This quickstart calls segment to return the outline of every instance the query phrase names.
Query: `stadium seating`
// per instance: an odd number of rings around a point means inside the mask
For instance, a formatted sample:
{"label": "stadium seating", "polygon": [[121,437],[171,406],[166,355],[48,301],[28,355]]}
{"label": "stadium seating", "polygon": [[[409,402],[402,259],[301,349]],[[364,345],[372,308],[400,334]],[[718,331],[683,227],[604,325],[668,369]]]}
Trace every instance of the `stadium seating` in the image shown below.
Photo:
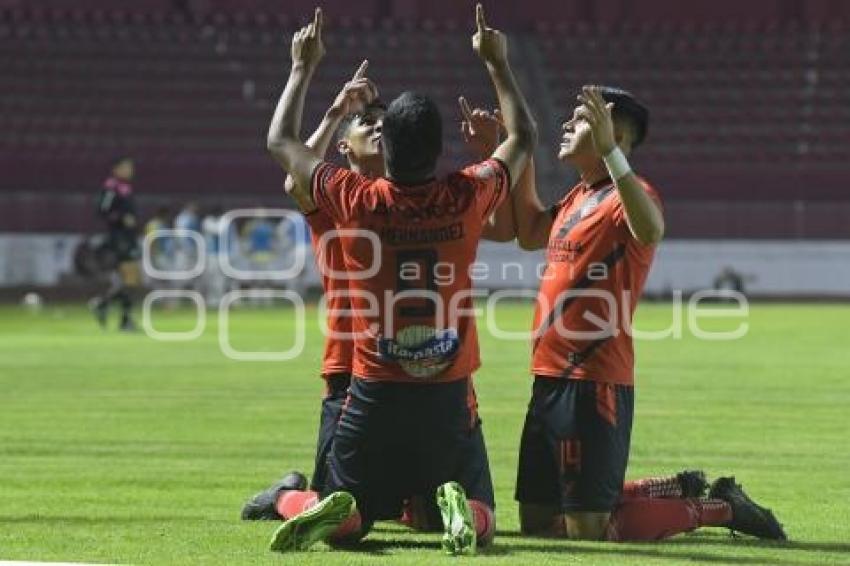
{"label": "stadium seating", "polygon": [[[299,22],[275,12],[274,3],[262,0],[241,3],[235,13],[229,2],[206,1],[203,10],[192,10],[193,3],[152,0],[121,6],[99,0],[30,3],[2,0],[0,8],[0,140],[0,199],[15,206],[0,206],[3,229],[71,229],[89,225],[90,219],[23,221],[36,217],[14,193],[90,194],[104,177],[107,163],[119,153],[138,158],[138,186],[148,195],[168,200],[202,196],[279,204],[281,173],[264,154],[265,130],[288,67],[288,38]],[[652,110],[651,138],[635,157],[670,200],[847,200],[842,181],[850,171],[850,107],[845,103],[850,85],[850,30],[842,22],[752,21],[632,21],[613,23],[601,18],[596,23],[541,21],[517,37],[514,55],[523,59],[521,77],[543,123],[545,144],[554,144],[559,121],[570,113],[579,86],[588,83],[616,84],[634,91]],[[324,108],[364,56],[371,58],[370,72],[389,99],[404,89],[425,90],[439,102],[448,129],[444,170],[470,160],[456,130],[458,93],[486,106],[494,103],[486,75],[469,48],[469,31],[452,7],[418,20],[376,19],[360,15],[374,13],[376,1],[338,12],[326,36],[329,54],[312,87],[304,122],[305,132],[319,121]],[[542,169],[557,177],[558,166],[547,147]],[[300,0],[287,8],[308,15],[310,2]]]}

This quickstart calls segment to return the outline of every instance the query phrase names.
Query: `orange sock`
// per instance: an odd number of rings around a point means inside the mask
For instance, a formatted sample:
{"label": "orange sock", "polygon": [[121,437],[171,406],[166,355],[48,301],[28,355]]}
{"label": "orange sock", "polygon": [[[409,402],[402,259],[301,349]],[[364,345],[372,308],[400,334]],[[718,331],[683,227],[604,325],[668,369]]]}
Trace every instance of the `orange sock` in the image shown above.
{"label": "orange sock", "polygon": [[652,477],[626,482],[623,487],[622,499],[645,497],[646,498],[673,498],[682,496],[682,489],[679,481],[676,476],[667,476],[665,477]]}
{"label": "orange sock", "polygon": [[495,517],[491,508],[485,503],[475,500],[467,500],[471,509],[477,537],[477,544],[480,546],[485,546],[493,540],[495,532]]}
{"label": "orange sock", "polygon": [[345,544],[355,542],[361,538],[361,532],[362,520],[359,512],[355,511],[351,516],[340,524],[337,528],[329,537],[329,542],[336,544]]}
{"label": "orange sock", "polygon": [[289,519],[312,507],[318,500],[318,493],[311,491],[302,491],[288,490],[281,493],[278,497],[276,504],[276,509],[279,515],[285,519]]}
{"label": "orange sock", "polygon": [[[319,493],[312,491],[293,491],[282,492],[277,501],[276,505],[277,513],[286,520],[290,519],[314,506],[319,500]],[[359,539],[361,530],[362,522],[359,512],[355,511],[350,517],[341,523],[329,537],[332,542],[341,543]]]}
{"label": "orange sock", "polygon": [[732,519],[731,507],[726,502],[718,500],[630,498],[622,501],[611,515],[606,540],[615,541],[642,541],[659,540],[703,526],[721,526]]}

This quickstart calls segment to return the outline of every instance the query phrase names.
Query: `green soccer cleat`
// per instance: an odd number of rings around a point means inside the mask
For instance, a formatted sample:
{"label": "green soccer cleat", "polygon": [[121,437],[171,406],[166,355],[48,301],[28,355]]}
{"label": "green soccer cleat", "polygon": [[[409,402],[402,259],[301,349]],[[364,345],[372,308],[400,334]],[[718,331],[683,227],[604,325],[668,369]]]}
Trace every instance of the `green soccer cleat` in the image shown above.
{"label": "green soccer cleat", "polygon": [[476,554],[477,538],[472,513],[463,488],[457,482],[449,482],[437,488],[437,504],[440,510],[445,532],[442,541],[442,546],[448,555],[472,555]]}
{"label": "green soccer cleat", "polygon": [[311,508],[284,522],[275,532],[270,543],[270,550],[278,552],[301,551],[308,549],[317,542],[325,539],[356,511],[356,505],[353,496],[346,492],[335,492],[323,499]]}

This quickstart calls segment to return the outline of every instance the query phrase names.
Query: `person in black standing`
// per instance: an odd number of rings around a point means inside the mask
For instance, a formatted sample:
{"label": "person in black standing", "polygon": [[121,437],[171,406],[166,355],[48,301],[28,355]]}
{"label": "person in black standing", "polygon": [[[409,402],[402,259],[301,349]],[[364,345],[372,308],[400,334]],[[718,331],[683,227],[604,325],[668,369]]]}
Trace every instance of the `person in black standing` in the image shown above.
{"label": "person in black standing", "polygon": [[106,180],[97,200],[97,213],[104,222],[107,230],[107,240],[105,245],[111,255],[113,270],[109,287],[104,294],[94,298],[90,304],[91,309],[100,325],[105,328],[110,304],[116,302],[120,305],[122,314],[119,328],[124,331],[132,331],[136,328],[131,316],[133,291],[139,286],[141,278],[139,263],[141,252],[138,240],[138,217],[134,200],[132,182],[134,175],[134,162],[131,157],[123,156],[113,162],[111,174]]}

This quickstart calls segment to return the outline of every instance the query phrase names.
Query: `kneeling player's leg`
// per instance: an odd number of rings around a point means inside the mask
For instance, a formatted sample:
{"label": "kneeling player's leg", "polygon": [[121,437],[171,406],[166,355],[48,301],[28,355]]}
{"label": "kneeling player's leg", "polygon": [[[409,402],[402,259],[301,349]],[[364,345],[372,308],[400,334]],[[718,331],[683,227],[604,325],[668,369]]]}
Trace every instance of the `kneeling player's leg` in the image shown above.
{"label": "kneeling player's leg", "polygon": [[[439,504],[435,505],[433,496],[416,496],[411,498],[406,502],[400,522],[414,530],[421,532],[438,532],[444,530],[443,518],[439,509]],[[470,517],[475,530],[478,546],[485,546],[491,543],[495,534],[496,523],[494,509],[490,504],[471,496],[466,492],[466,501],[470,511]]]}
{"label": "kneeling player's leg", "polygon": [[565,381],[541,377],[537,377],[534,382],[533,389],[521,437],[515,498],[519,502],[520,526],[522,533],[527,535],[551,537],[566,537],[562,504],[565,493],[564,473],[568,468],[567,463],[576,456],[568,450],[573,445],[563,442],[562,437],[575,436],[575,396],[569,392]]}
{"label": "kneeling player's leg", "polygon": [[578,433],[576,437],[564,441],[562,450],[567,455],[563,465],[562,478],[567,489],[563,502],[567,536],[572,539],[589,540],[602,540],[606,538],[610,516],[621,498],[629,452],[633,410],[633,388],[627,386],[585,381],[576,381],[566,386],[575,390],[575,406]]}
{"label": "kneeling player's leg", "polygon": [[[470,431],[460,431],[464,439],[460,454],[460,469],[454,476],[466,495],[477,537],[477,545],[484,546],[492,542],[495,532],[495,500],[486,446],[483,435],[482,423],[477,413],[477,401],[471,378],[468,386],[467,407],[469,414],[468,421],[472,427]],[[443,529],[441,513],[434,505],[433,496],[412,496],[406,504],[402,522],[417,530],[424,531],[434,531]]]}
{"label": "kneeling player's leg", "polygon": [[442,527],[439,514],[434,512],[435,508],[432,497],[429,495],[415,495],[405,500],[402,513],[399,522],[416,531],[423,532],[435,532],[440,531]]}
{"label": "kneeling player's leg", "polygon": [[264,490],[256,494],[245,503],[242,509],[241,516],[242,520],[279,520],[283,518],[277,508],[282,494],[288,491],[304,491],[307,487],[307,478],[299,472],[293,470]]}
{"label": "kneeling player's leg", "polygon": [[451,554],[473,554],[479,544],[485,545],[491,542],[495,531],[494,500],[488,459],[477,413],[474,392],[470,378],[453,382],[430,385],[412,390],[417,401],[418,418],[423,424],[416,439],[418,448],[416,456],[415,483],[418,492],[435,494],[444,531],[443,548]]}
{"label": "kneeling player's leg", "polygon": [[464,464],[460,476],[459,483],[464,487],[473,516],[478,546],[486,546],[492,542],[496,532],[495,499],[489,464],[489,460],[483,436],[481,421],[476,417],[476,424],[469,438],[469,444],[462,454]]}
{"label": "kneeling player's leg", "polygon": [[351,375],[342,373],[325,376],[326,394],[322,402],[317,442],[317,449],[314,470],[310,486],[311,490],[320,492],[324,489],[327,470],[327,465],[334,434],[340,418],[351,380]]}
{"label": "kneeling player's leg", "polygon": [[[717,500],[701,500],[694,497],[682,498],[685,494],[701,495],[706,488],[704,475],[696,472],[686,472],[666,478],[651,478],[625,485],[626,497],[620,497],[612,488],[615,482],[622,484],[626,469],[633,403],[633,392],[631,388],[597,384],[595,390],[596,419],[586,414],[581,422],[590,425],[583,430],[588,457],[583,460],[583,466],[595,476],[608,478],[605,486],[599,485],[588,490],[597,494],[592,498],[612,512],[606,526],[597,523],[594,537],[615,541],[640,540],[658,540],[705,525],[722,525],[731,517],[729,505]],[[582,481],[592,486],[592,480],[582,474]],[[570,528],[568,514],[568,533]]]}
{"label": "kneeling player's leg", "polygon": [[352,411],[343,411],[338,425],[344,432],[334,437],[328,458],[324,497],[315,491],[288,491],[281,494],[277,501],[277,513],[286,520],[272,537],[271,549],[276,551],[303,550],[321,539],[329,542],[349,543],[360,539],[365,533],[364,525],[368,524],[362,517],[357,507],[357,496],[363,493],[365,478],[365,466],[363,445],[366,441],[367,422],[369,417],[368,402],[364,403],[354,385],[347,405]]}
{"label": "kneeling player's leg", "polygon": [[400,516],[404,493],[412,493],[405,485],[409,480],[405,468],[410,459],[404,451],[412,449],[409,434],[412,424],[404,422],[410,409],[400,400],[399,389],[401,384],[389,382],[369,382],[353,377],[334,436],[328,459],[327,474],[322,496],[341,491],[350,493],[354,497],[361,519],[359,525],[351,524],[350,533],[336,532],[332,539],[349,541],[365,534],[365,527],[376,520],[396,519]]}
{"label": "kneeling player's leg", "polygon": [[719,500],[690,498],[682,499],[638,498],[625,499],[619,504],[612,514],[606,537],[610,541],[644,541],[659,540],[704,526],[721,526],[726,524],[732,519],[731,508],[727,503]]}
{"label": "kneeling player's leg", "polygon": [[698,498],[704,495],[708,487],[705,473],[699,470],[686,470],[670,476],[656,476],[629,481],[624,484],[621,499],[644,498]]}
{"label": "kneeling player's leg", "polygon": [[471,425],[471,429],[465,437],[463,446],[461,450],[461,467],[457,481],[464,489],[472,512],[476,533],[478,546],[485,546],[491,543],[494,537],[496,528],[495,509],[495,499],[488,455],[484,438],[482,423],[477,410],[478,405],[472,378],[468,380],[467,408],[469,414],[468,421]]}
{"label": "kneeling player's leg", "polygon": [[564,517],[558,505],[542,505],[530,503],[519,503],[520,530],[524,535],[533,536],[558,538],[562,538],[566,536],[566,528],[564,522]]}
{"label": "kneeling player's leg", "polygon": [[753,501],[731,477],[724,477],[714,481],[708,499],[687,498],[683,499],[659,499],[637,498],[623,500],[613,514],[608,534],[609,540],[657,540],[704,526],[720,526],[764,539],[787,540],[784,530],[771,511]]}
{"label": "kneeling player's leg", "polygon": [[[315,492],[302,492],[292,491],[284,494],[281,498],[281,510],[286,519],[273,535],[270,545],[271,550],[281,552],[293,550],[305,550],[320,540],[327,540],[328,542],[357,540],[361,531],[361,519],[352,495],[343,491],[332,493],[320,500]],[[297,510],[296,514],[288,516]]]}

